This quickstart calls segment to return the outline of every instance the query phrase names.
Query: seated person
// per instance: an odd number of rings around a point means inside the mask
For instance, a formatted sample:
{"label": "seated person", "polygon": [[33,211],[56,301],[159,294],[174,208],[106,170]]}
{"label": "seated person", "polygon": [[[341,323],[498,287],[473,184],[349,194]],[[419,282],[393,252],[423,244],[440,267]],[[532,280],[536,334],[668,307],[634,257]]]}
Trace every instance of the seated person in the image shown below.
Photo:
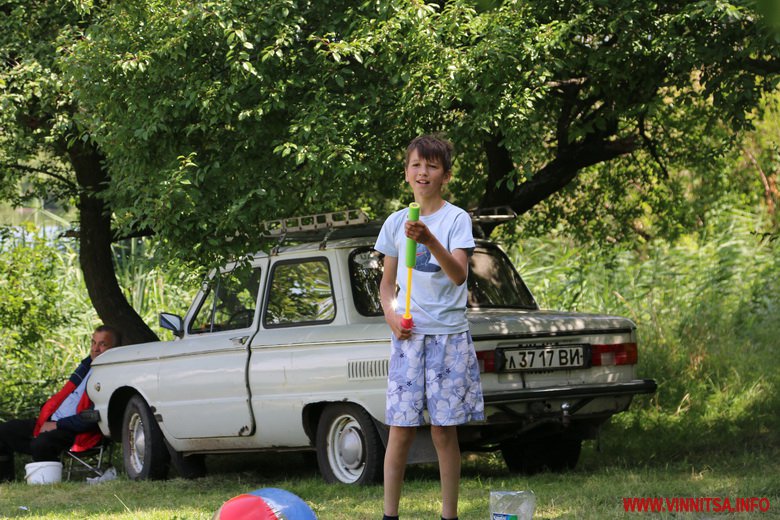
{"label": "seated person", "polygon": [[100,443],[102,436],[96,424],[82,420],[78,413],[94,406],[86,393],[86,386],[90,373],[92,361],[105,351],[121,343],[120,333],[112,327],[103,325],[96,328],[92,336],[90,355],[84,359],[71,375],[68,382],[44,404],[37,419],[13,419],[0,424],[0,482],[15,480],[14,452],[24,453],[32,456],[34,462],[45,461],[59,461],[62,452],[72,447],[78,451],[86,450]]}

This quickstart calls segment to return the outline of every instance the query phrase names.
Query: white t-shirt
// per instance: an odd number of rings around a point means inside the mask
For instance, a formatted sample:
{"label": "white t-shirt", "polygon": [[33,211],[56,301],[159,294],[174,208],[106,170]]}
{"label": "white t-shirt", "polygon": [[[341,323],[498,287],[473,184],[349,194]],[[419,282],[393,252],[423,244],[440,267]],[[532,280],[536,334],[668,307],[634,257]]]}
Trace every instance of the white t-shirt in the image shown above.
{"label": "white t-shirt", "polygon": [[89,371],[75,390],[65,398],[51,417],[52,422],[63,418],[76,415],[78,405],[85,391],[87,382],[91,373],[91,369]]}
{"label": "white t-shirt", "polygon": [[[421,334],[450,334],[468,331],[468,324],[465,313],[467,301],[467,282],[457,286],[445,273],[427,247],[418,243],[413,274],[410,309],[414,322],[413,332]],[[446,250],[465,249],[468,253],[475,247],[470,216],[463,210],[445,201],[445,205],[433,214],[419,217]],[[408,207],[390,215],[384,223],[375,246],[376,250],[390,257],[398,258],[397,281],[399,288],[397,299],[396,313],[403,315],[405,308],[407,277],[407,268],[405,262],[406,239],[404,228],[408,215]]]}

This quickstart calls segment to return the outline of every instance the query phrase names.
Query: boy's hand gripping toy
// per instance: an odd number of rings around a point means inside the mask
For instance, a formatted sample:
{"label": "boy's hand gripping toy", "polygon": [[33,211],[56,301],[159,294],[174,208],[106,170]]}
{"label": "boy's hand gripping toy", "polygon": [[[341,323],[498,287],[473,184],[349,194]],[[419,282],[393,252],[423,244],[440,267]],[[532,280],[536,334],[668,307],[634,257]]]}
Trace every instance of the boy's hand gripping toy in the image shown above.
{"label": "boy's hand gripping toy", "polygon": [[[402,317],[401,326],[406,329],[413,329],[414,323],[410,311],[410,303],[412,284],[412,275],[413,269],[416,263],[416,251],[417,245],[415,240],[407,237],[406,242],[405,261],[408,273],[407,278],[405,312]],[[419,221],[420,206],[416,203],[409,204],[408,221]]]}

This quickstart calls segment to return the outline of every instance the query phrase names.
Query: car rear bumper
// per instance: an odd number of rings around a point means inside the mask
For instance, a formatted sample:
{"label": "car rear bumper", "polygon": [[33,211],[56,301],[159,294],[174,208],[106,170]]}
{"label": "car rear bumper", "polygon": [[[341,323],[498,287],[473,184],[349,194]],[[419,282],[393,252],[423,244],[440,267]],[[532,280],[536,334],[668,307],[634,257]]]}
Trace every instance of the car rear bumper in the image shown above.
{"label": "car rear bumper", "polygon": [[486,405],[508,404],[529,401],[558,399],[591,398],[603,396],[615,396],[645,394],[655,393],[657,386],[656,381],[652,379],[643,379],[617,383],[587,384],[540,388],[533,388],[490,393],[483,396]]}

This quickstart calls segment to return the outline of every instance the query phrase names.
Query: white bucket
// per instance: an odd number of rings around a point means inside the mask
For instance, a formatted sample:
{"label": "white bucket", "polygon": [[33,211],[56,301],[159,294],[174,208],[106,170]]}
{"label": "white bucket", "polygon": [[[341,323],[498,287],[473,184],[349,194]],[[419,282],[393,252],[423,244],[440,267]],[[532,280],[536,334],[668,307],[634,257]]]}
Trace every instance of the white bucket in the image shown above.
{"label": "white bucket", "polygon": [[30,463],[25,465],[25,469],[26,473],[25,478],[28,484],[49,484],[61,482],[62,472],[62,463],[55,461],[43,461]]}

